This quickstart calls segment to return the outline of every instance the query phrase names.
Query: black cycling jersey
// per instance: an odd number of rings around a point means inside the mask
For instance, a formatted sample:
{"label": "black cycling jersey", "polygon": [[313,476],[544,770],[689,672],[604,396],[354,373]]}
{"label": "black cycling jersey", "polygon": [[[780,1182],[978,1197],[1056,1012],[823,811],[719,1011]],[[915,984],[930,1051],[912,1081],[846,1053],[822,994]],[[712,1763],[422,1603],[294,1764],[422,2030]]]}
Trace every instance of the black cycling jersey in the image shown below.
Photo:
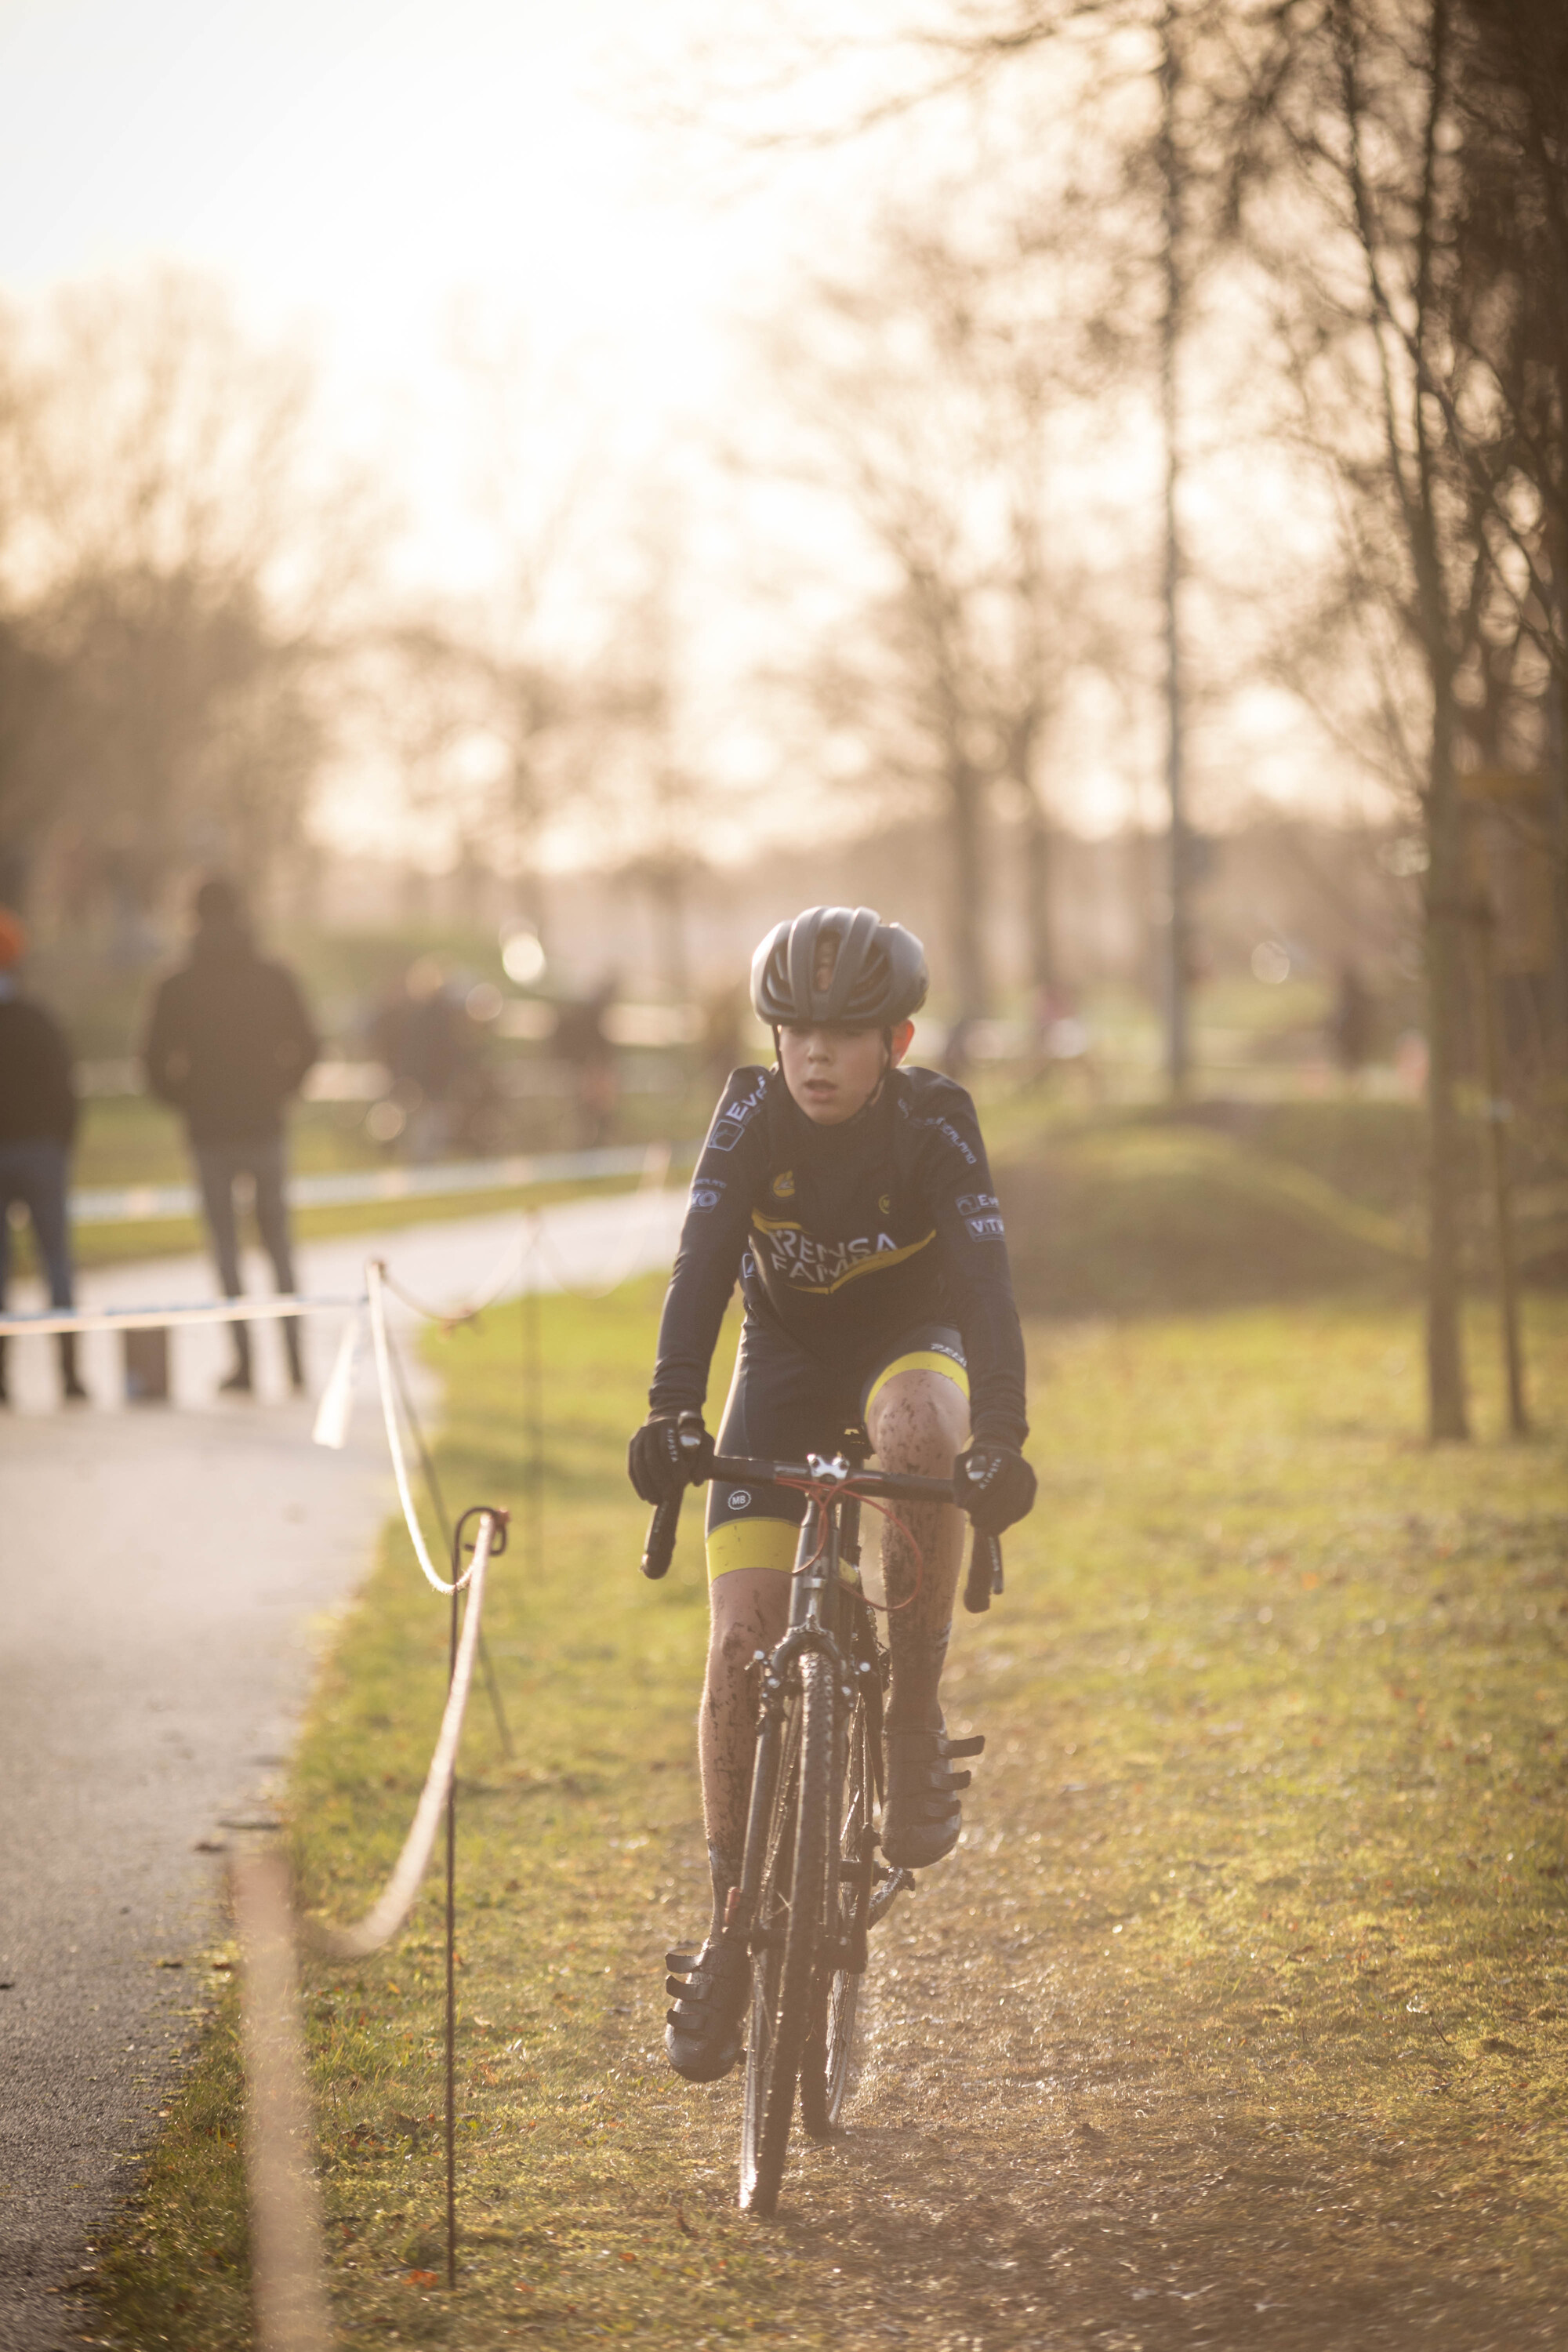
{"label": "black cycling jersey", "polygon": [[1026,1432],[1023,1344],[1011,1284],[1002,1223],[973,1105],[965,1089],[926,1068],[890,1071],[875,1097],[848,1121],[820,1127],[792,1100],[781,1071],[748,1066],[731,1074],[700,1158],[661,1324],[650,1405],[656,1412],[701,1408],[712,1350],[737,1273],[749,1316],[784,1332],[838,1378],[909,1328],[930,1320],[956,1326],[967,1358],[974,1438],[1021,1446]]}

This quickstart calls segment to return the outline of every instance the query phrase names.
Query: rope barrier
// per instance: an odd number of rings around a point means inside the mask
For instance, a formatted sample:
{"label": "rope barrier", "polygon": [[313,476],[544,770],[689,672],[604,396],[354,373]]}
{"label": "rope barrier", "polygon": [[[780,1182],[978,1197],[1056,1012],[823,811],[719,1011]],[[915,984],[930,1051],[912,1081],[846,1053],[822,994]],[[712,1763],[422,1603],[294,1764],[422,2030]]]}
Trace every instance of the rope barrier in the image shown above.
{"label": "rope barrier", "polygon": [[491,1557],[504,1549],[506,1515],[489,1507],[480,1508],[471,1563],[466,1574],[450,1581],[433,1580],[440,1591],[450,1596],[466,1588],[468,1595],[440,1728],[419,1801],[399,1857],[378,1900],[355,1925],[341,1928],[317,1919],[306,1920],[304,1931],[311,1950],[331,1960],[363,1958],[388,1942],[406,1918],[426,1870],[450,1787],[478,1646],[488,1569]]}
{"label": "rope barrier", "polygon": [[418,1564],[431,1588],[447,1597],[462,1587],[475,1572],[473,1568],[454,1581],[445,1580],[434,1566],[415,1507],[398,1423],[384,1306],[384,1266],[380,1260],[366,1261],[367,1298],[383,1412],[396,1486],[406,1526]]}

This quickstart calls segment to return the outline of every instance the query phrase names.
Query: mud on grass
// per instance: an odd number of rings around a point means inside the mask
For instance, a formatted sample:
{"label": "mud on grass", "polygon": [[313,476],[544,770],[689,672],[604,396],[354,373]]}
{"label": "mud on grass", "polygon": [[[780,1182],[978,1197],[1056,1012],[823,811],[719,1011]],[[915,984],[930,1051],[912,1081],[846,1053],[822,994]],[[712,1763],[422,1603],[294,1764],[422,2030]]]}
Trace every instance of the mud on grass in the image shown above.
{"label": "mud on grass", "polygon": [[[340,2343],[716,2345],[1176,2347],[1515,2347],[1560,2343],[1568,2303],[1568,1876],[1563,1807],[1568,1719],[1568,1318],[1550,1301],[1531,1309],[1539,1442],[1429,1453],[1420,1444],[1415,1319],[1364,1307],[1036,1331],[1040,1510],[1010,1542],[1005,1603],[956,1629],[948,1717],[987,1732],[962,1851],[899,1906],[873,1945],[860,2078],[841,2142],[793,2158],[778,2221],[757,2225],[732,2209],[739,2086],[682,2087],[662,2063],[662,1948],[701,1927],[705,1885],[690,1730],[705,1625],[695,1513],[666,1587],[636,1577],[641,1516],[618,1482],[651,1338],[652,1285],[594,1307],[546,1302],[548,1476],[540,1565],[521,1510],[486,1612],[518,1747],[509,1762],[479,1695],[464,1753],[460,1842],[460,2290],[442,2287],[441,1943],[434,1887],[392,1952],[306,1981]],[[445,1618],[394,1538],[323,1676],[292,1787],[290,1839],[307,1899],[339,1918],[358,1911],[395,1853],[428,1752],[445,1679]],[[245,2343],[237,2154],[221,2123],[240,2106],[231,2035],[219,2023],[107,2279],[110,2341],[215,2348]],[[516,1502],[521,1456],[517,1309],[436,1345],[450,1389],[442,1471],[454,1496]]]}

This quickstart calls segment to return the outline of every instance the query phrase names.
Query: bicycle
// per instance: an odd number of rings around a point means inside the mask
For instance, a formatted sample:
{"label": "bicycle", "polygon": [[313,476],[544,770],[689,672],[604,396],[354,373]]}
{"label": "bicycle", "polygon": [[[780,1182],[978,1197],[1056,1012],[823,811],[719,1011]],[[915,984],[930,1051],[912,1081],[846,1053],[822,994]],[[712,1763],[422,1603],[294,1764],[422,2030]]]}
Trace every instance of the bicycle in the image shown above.
{"label": "bicycle", "polygon": [[[868,1964],[868,1937],[915,1875],[878,1859],[877,1811],[886,1793],[882,1718],[889,1661],[858,1577],[861,1503],[961,1503],[952,1481],[871,1470],[842,1454],[797,1464],[717,1456],[708,1476],[737,1484],[789,1486],[808,1498],[793,1574],[788,1629],[772,1653],[756,1652],[760,1687],[757,1740],[741,1882],[730,1895],[725,1930],[745,1934],[752,1969],[741,2138],[740,2208],[764,2217],[775,2210],[798,2090],[801,2119],[809,2137],[826,2140],[837,2128],[847,2090],[859,1984]],[[999,1541],[976,1529],[963,1597],[966,1609],[983,1612],[1004,1585]],[[673,1556],[680,1497],[655,1508],[641,1568],[647,1577],[662,1578]],[[979,1738],[952,1743],[952,1755],[977,1755],[984,1742]],[[669,1953],[667,1967],[690,1969],[692,1954]]]}

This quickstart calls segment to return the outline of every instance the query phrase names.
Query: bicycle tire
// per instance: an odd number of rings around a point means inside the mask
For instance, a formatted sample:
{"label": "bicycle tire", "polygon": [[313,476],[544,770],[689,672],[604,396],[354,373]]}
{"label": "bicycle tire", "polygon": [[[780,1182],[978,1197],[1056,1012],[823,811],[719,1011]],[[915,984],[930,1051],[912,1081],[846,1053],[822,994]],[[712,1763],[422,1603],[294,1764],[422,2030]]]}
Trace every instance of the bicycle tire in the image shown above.
{"label": "bicycle tire", "polygon": [[824,2141],[837,2132],[847,2088],[853,2053],[859,1989],[863,1974],[873,1841],[874,1787],[869,1750],[870,1727],[864,1700],[858,1696],[851,1709],[844,1748],[835,1760],[835,1803],[830,1816],[839,1825],[835,1852],[830,1854],[826,1934],[818,1967],[811,2032],[803,2058],[800,2077],[801,2119],[809,2137]]}
{"label": "bicycle tire", "polygon": [[835,1686],[832,1664],[823,1654],[810,1651],[802,1658],[792,1740],[786,1739],[752,1933],[752,1997],[742,2112],[740,2198],[741,2210],[766,2217],[774,2211],[782,2181],[803,2055],[810,2032],[817,1967],[826,1915],[830,1808],[833,1801]]}

